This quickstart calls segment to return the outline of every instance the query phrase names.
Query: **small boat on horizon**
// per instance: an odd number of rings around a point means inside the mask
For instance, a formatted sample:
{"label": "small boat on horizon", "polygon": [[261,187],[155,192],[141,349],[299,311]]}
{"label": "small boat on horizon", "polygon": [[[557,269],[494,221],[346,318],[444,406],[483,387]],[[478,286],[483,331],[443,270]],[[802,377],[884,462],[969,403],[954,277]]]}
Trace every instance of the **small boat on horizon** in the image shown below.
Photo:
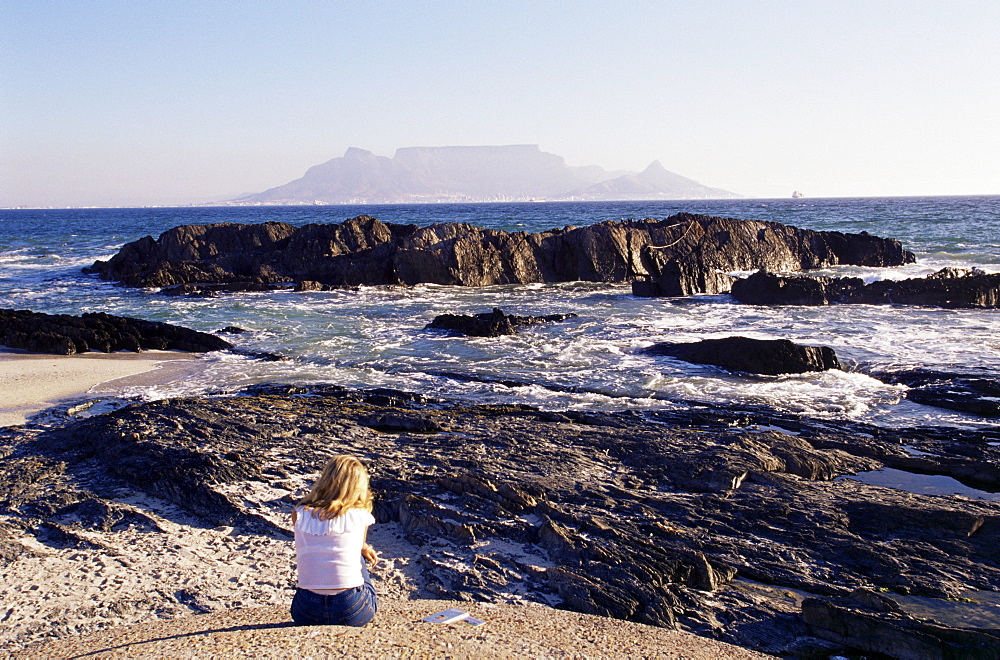
{"label": "small boat on horizon", "polygon": [[794,190],[791,196],[793,200],[794,199],[800,199],[804,197],[804,194],[798,191],[799,190]]}

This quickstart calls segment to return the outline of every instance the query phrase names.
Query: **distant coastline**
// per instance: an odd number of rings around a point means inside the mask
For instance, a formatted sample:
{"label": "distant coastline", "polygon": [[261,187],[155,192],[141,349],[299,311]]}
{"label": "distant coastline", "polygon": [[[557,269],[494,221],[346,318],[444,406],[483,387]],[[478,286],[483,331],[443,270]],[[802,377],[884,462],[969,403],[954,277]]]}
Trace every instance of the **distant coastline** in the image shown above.
{"label": "distant coastline", "polygon": [[[419,205],[424,206],[445,205],[538,204],[636,203],[641,204],[663,202],[696,202],[700,204],[716,199],[720,201],[757,202],[761,203],[786,201],[792,198],[785,196],[747,196],[728,198],[629,199],[586,200],[560,199],[533,199],[498,201],[483,200],[477,201],[430,201],[359,203],[346,202],[326,203],[304,202],[294,203],[244,202],[236,200],[226,200],[198,203],[176,204],[58,206],[36,206],[24,205],[0,207],[0,211],[116,210],[140,209],[198,209],[252,207],[258,208],[273,207],[358,207],[362,206],[385,207]],[[962,199],[1000,198],[1000,193],[976,193],[972,194],[881,195],[832,195],[808,196],[800,199],[807,201],[900,199],[905,200]]]}

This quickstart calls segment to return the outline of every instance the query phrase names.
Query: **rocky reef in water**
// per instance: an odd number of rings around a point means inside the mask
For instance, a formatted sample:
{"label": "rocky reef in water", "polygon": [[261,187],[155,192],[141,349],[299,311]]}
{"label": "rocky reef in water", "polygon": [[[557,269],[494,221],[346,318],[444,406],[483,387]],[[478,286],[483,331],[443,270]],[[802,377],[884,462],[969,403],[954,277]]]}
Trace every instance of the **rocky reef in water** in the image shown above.
{"label": "rocky reef in water", "polygon": [[65,315],[52,315],[24,310],[0,309],[0,345],[34,352],[67,355],[92,351],[105,352],[153,350],[174,350],[192,352],[207,352],[234,348],[230,343],[213,335],[166,323],[111,315],[103,312],[85,313],[81,316]]}
{"label": "rocky reef in water", "polygon": [[[1000,592],[1000,502],[914,494],[839,477],[884,467],[952,477],[977,489],[1000,491],[1000,433],[940,429],[891,430],[847,422],[817,421],[755,409],[700,407],[676,410],[608,413],[543,411],[523,406],[464,406],[391,390],[357,391],[336,388],[259,387],[231,397],[177,399],[138,404],[39,433],[3,438],[0,507],[9,524],[56,548],[87,542],[86,525],[110,525],[123,515],[114,497],[128,488],[173,502],[211,525],[237,525],[260,534],[289,538],[283,524],[295,500],[294,486],[336,452],[354,452],[371,466],[379,522],[398,521],[410,541],[427,550],[421,560],[433,594],[448,599],[503,600],[513,593],[581,611],[687,630],[767,652],[805,656],[917,647],[968,658],[972,652],[998,652],[996,631],[919,621],[906,610],[908,596],[958,606],[970,591]],[[105,490],[87,490],[75,484],[83,476],[104,475]],[[3,561],[23,550],[12,533],[0,553]],[[251,493],[272,494],[254,501]]]}
{"label": "rocky reef in water", "polygon": [[829,347],[805,346],[796,344],[786,339],[763,340],[743,337],[728,337],[688,343],[657,343],[645,350],[649,354],[671,356],[691,363],[715,365],[731,370],[771,375],[840,369],[840,364],[833,349]]}
{"label": "rocky reef in water", "polygon": [[890,384],[899,384],[907,386],[906,397],[916,403],[964,412],[984,417],[1000,418],[1000,383],[995,374],[984,369],[978,369],[973,366],[947,371],[923,368],[873,372],[872,376]]}
{"label": "rocky reef in water", "polygon": [[338,224],[312,224],[301,227],[275,222],[251,225],[229,223],[180,226],[167,231],[158,238],[147,237],[127,244],[108,261],[99,261],[84,271],[133,287],[169,287],[179,285],[226,285],[230,290],[284,283],[309,283],[301,289],[366,285],[409,285],[421,283],[474,286],[577,281],[620,283],[639,281],[654,294],[673,295],[728,290],[731,280],[724,272],[763,269],[785,271],[837,265],[896,266],[915,260],[897,241],[861,234],[811,231],[768,222],[719,218],[682,213],[663,220],[609,221],[585,227],[569,227],[536,233],[510,232],[480,228],[461,223],[442,223],[424,227],[386,223],[369,216],[360,216]]}
{"label": "rocky reef in water", "polygon": [[444,330],[452,333],[480,337],[496,337],[516,334],[518,328],[542,323],[559,322],[578,316],[574,314],[553,314],[538,316],[530,316],[508,315],[499,308],[495,308],[490,312],[471,315],[449,314],[438,315],[424,329]]}
{"label": "rocky reef in water", "polygon": [[1000,274],[990,274],[977,270],[946,268],[925,277],[900,280],[881,280],[866,284],[861,278],[840,278],[797,276],[782,276],[763,271],[733,282],[731,292],[736,299],[747,304],[766,305],[888,304],[922,305],[949,308],[997,308],[1000,304]]}

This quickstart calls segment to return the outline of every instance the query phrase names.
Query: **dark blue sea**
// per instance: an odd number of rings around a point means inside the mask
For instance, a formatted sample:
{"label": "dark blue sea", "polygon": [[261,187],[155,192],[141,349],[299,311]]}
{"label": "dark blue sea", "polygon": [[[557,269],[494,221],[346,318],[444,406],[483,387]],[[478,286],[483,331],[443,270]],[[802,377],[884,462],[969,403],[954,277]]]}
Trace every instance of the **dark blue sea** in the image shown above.
{"label": "dark blue sea", "polygon": [[[148,399],[231,390],[264,381],[390,387],[472,402],[525,403],[548,409],[572,408],[606,410],[684,406],[694,402],[757,404],[818,417],[846,418],[886,425],[979,425],[983,420],[909,402],[902,386],[887,385],[866,375],[874,370],[916,367],[977,369],[987,376],[1000,379],[1000,311],[852,305],[829,307],[757,307],[738,304],[726,295],[668,299],[634,299],[628,286],[585,283],[467,288],[432,285],[412,287],[363,287],[358,291],[246,293],[205,299],[171,298],[152,290],[122,288],[81,273],[81,268],[113,255],[124,243],[183,224],[280,221],[296,225],[339,222],[364,213],[392,223],[462,222],[511,231],[534,231],[629,218],[661,218],[684,211],[717,216],[774,221],[809,229],[868,233],[898,239],[919,258],[916,264],[894,269],[847,267],[826,270],[823,274],[860,276],[870,280],[921,276],[949,266],[1000,272],[1000,196],[962,197],[624,202],[104,209],[0,210],[0,306],[52,313],[99,311],[169,322],[209,332],[234,324],[252,331],[234,340],[246,348],[289,355],[287,362],[262,362],[231,354],[208,354],[185,378],[154,386],[122,387],[120,396]],[[792,376],[752,377],[643,354],[640,349],[660,341],[690,341],[738,334],[833,347],[848,370]],[[573,312],[579,316],[565,323],[540,325],[501,339],[472,339],[446,336],[422,329],[437,313],[479,313],[495,307],[521,315]],[[517,387],[446,378],[440,372],[531,383]]]}

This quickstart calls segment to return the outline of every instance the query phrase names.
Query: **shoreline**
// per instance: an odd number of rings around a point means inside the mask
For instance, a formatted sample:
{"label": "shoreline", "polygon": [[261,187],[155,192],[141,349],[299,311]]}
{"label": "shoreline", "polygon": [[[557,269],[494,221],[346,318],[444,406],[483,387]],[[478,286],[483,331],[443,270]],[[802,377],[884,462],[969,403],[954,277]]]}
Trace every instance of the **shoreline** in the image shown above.
{"label": "shoreline", "polygon": [[145,351],[141,353],[117,353],[109,354],[94,352],[66,356],[30,353],[0,346],[0,427],[22,425],[32,416],[46,409],[91,395],[113,394],[127,387],[156,385],[170,383],[185,377],[192,369],[198,358],[197,354],[172,351]]}

